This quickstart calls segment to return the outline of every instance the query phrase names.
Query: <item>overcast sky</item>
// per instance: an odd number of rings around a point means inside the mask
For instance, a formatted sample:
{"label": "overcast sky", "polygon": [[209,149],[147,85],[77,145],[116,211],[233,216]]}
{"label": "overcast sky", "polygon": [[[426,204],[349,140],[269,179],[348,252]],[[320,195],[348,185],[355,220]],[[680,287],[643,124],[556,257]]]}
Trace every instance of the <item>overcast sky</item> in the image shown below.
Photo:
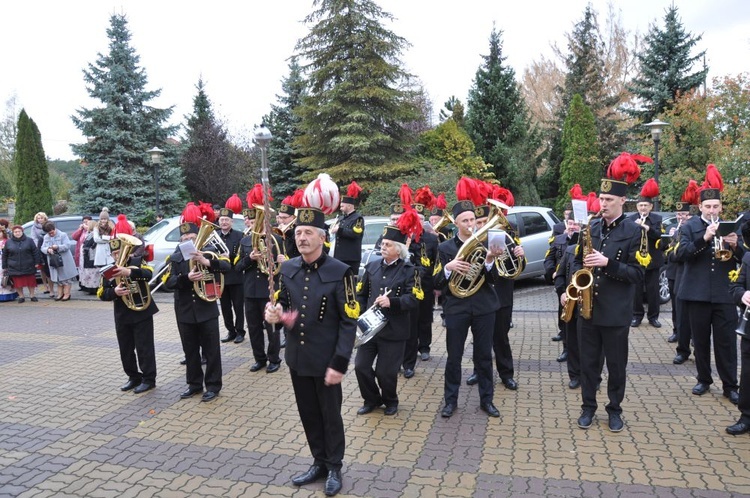
{"label": "overcast sky", "polygon": [[[309,29],[300,21],[312,11],[312,0],[298,0],[211,2],[188,0],[174,1],[46,0],[0,2],[0,112],[4,112],[4,102],[14,94],[40,129],[48,158],[74,159],[69,144],[85,140],[69,119],[77,108],[98,105],[88,98],[81,71],[96,60],[97,53],[107,53],[109,18],[114,13],[127,15],[133,45],[149,78],[147,90],[162,89],[162,96],[152,104],[161,107],[174,106],[173,123],[180,123],[191,110],[197,79],[202,75],[215,110],[225,120],[233,136],[248,137],[281,91],[280,82],[288,73],[288,61],[296,43]],[[464,102],[483,54],[488,53],[488,39],[494,22],[503,33],[503,53],[519,77],[532,61],[552,56],[550,45],[555,42],[564,47],[564,36],[582,16],[587,0],[534,0],[516,1],[464,0],[460,2],[407,0],[376,0],[382,9],[396,17],[390,28],[412,44],[402,56],[405,69],[421,79],[433,102],[436,113],[452,94]],[[629,0],[618,3],[625,28],[644,35],[652,22],[662,26],[665,11],[674,1],[687,31],[704,35],[699,47],[706,50],[711,77],[750,71],[750,2],[743,0]],[[591,1],[603,25],[607,8],[606,0]]]}

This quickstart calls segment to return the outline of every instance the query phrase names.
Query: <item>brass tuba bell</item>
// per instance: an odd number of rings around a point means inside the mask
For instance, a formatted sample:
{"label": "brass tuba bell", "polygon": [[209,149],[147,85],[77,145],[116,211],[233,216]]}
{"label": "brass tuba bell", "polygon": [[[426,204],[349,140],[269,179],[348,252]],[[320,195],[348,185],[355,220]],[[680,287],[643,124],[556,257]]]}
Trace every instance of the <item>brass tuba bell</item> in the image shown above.
{"label": "brass tuba bell", "polygon": [[[196,271],[203,273],[203,277],[193,283],[195,293],[202,299],[209,302],[214,302],[219,299],[222,293],[224,284],[224,278],[223,274],[216,275],[208,268],[198,262],[191,259],[189,262],[189,268],[191,272]],[[203,218],[200,221],[199,231],[194,242],[197,250],[217,258],[220,256],[214,252],[202,250],[215,238],[214,231],[220,227]]]}
{"label": "brass tuba bell", "polygon": [[[273,245],[272,250],[272,254],[283,254],[283,253],[273,233],[264,236],[265,216],[266,216],[264,207],[261,205],[254,205],[255,211],[255,221],[251,234],[252,247],[260,252],[261,256],[257,263],[261,272],[268,275],[270,266],[268,262],[268,252],[266,246],[268,239]],[[275,263],[273,273],[276,276],[280,270],[280,265]]]}
{"label": "brass tuba bell", "polygon": [[[148,308],[151,302],[151,296],[148,284],[141,286],[138,282],[134,281],[128,277],[120,276],[114,278],[118,286],[125,287],[131,292],[127,295],[122,296],[123,303],[131,310],[136,311],[142,311]],[[116,263],[117,267],[126,267],[128,261],[134,249],[142,245],[142,241],[136,237],[125,233],[116,234],[116,238],[120,240],[121,245]]]}

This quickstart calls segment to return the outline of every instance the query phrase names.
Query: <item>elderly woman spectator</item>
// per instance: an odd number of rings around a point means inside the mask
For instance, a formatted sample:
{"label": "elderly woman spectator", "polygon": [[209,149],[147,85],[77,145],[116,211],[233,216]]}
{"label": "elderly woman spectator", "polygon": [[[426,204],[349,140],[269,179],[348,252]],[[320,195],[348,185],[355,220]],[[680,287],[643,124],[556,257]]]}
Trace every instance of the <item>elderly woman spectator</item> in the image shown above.
{"label": "elderly woman spectator", "polygon": [[35,296],[36,284],[36,270],[37,266],[41,266],[41,255],[39,250],[33,240],[24,234],[23,227],[19,225],[15,225],[12,229],[12,237],[6,242],[2,252],[2,267],[13,280],[13,285],[19,295],[18,302],[21,303],[25,302],[24,292],[23,288],[27,288],[32,302],[38,302]]}
{"label": "elderly woman spectator", "polygon": [[109,240],[113,237],[114,223],[110,220],[108,208],[104,207],[99,216],[99,222],[94,229],[93,234],[94,243],[96,243],[94,261],[94,266],[98,268],[113,263],[114,261],[110,253]]}
{"label": "elderly woman spectator", "polygon": [[[39,212],[35,214],[31,231],[31,238],[40,250],[44,237],[43,224],[48,221],[47,215],[43,212]],[[47,264],[47,259],[42,252],[41,257],[42,262],[41,275],[42,283],[46,286],[45,294],[51,294],[53,290],[53,284],[49,277],[50,275],[49,268]]]}
{"label": "elderly woman spectator", "polygon": [[78,272],[69,247],[69,238],[67,234],[61,230],[57,230],[53,222],[49,221],[43,225],[45,235],[41,250],[51,258],[55,255],[60,255],[62,262],[62,266],[57,266],[50,260],[50,279],[58,285],[57,295],[54,299],[57,301],[68,301],[71,296],[71,286],[75,282]]}
{"label": "elderly woman spectator", "polygon": [[[3,282],[0,286],[0,302],[3,302],[15,300],[18,296],[17,292],[13,288],[12,283],[7,282],[4,277],[5,271],[0,265],[0,282]],[[1,260],[4,247],[9,237],[9,233],[2,225],[2,220],[0,220],[0,262]]]}
{"label": "elderly woman spectator", "polygon": [[83,243],[77,260],[79,268],[79,286],[81,290],[90,294],[95,294],[100,284],[101,277],[97,269],[94,265],[94,260],[95,250],[97,245],[94,240],[93,235],[94,230],[98,222],[94,220],[89,220],[87,224],[84,237],[82,234]]}

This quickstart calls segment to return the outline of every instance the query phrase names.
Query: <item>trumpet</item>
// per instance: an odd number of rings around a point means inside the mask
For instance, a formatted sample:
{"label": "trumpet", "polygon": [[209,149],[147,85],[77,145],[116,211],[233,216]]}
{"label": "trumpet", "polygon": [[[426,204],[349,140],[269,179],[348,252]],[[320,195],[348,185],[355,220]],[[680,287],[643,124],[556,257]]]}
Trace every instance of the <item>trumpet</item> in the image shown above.
{"label": "trumpet", "polygon": [[[714,239],[714,257],[720,261],[725,262],[729,261],[733,255],[732,251],[724,248],[723,241],[723,237],[715,235],[713,241]],[[718,217],[714,219],[712,216],[711,221],[712,224],[717,223],[717,225],[719,221]]]}

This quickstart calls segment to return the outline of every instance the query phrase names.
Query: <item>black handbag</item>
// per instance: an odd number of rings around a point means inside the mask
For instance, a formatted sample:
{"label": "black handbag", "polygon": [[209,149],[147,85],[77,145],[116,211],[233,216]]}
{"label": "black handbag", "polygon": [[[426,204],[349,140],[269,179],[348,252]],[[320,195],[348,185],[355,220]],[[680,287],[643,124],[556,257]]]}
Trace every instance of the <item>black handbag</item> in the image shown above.
{"label": "black handbag", "polygon": [[61,268],[63,265],[63,260],[61,255],[57,252],[54,252],[48,255],[48,265],[53,268]]}

